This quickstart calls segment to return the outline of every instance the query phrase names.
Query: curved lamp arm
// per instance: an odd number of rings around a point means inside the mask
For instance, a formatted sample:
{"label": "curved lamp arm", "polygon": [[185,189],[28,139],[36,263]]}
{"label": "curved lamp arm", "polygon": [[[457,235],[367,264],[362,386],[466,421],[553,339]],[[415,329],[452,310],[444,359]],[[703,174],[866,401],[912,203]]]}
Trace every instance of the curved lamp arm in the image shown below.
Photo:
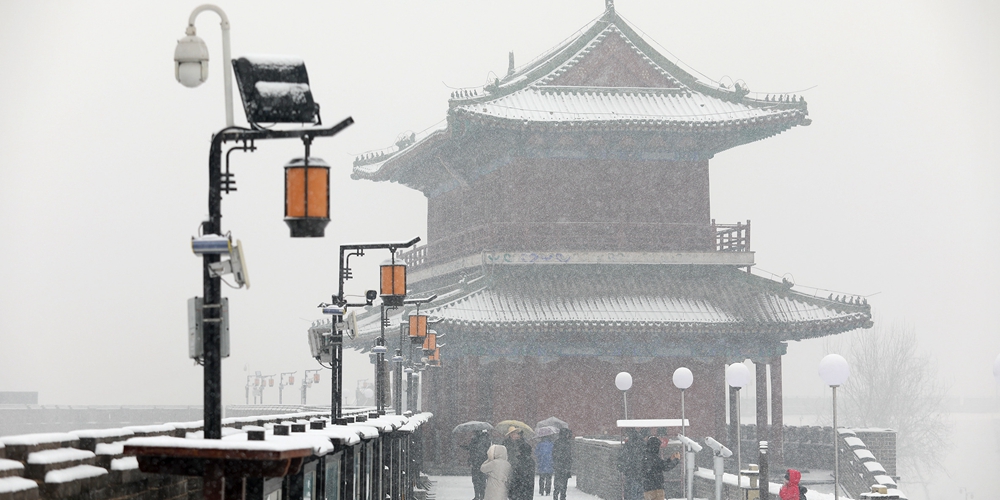
{"label": "curved lamp arm", "polygon": [[226,126],[231,128],[234,124],[232,97],[232,69],[230,43],[230,26],[228,18],[222,9],[215,5],[211,4],[204,4],[195,8],[190,15],[187,29],[186,30],[187,35],[192,36],[196,36],[195,20],[200,13],[207,10],[217,13],[221,19],[220,25],[222,32],[223,56],[224,87],[225,93]]}

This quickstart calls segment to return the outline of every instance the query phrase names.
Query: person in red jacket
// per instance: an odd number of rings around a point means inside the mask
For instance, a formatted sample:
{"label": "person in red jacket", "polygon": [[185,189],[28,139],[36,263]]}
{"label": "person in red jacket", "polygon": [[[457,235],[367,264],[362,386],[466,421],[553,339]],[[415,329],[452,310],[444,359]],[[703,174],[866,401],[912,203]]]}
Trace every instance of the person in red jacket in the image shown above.
{"label": "person in red jacket", "polygon": [[785,475],[785,479],[786,481],[778,493],[781,500],[800,500],[799,482],[801,477],[801,473],[794,469],[788,469]]}

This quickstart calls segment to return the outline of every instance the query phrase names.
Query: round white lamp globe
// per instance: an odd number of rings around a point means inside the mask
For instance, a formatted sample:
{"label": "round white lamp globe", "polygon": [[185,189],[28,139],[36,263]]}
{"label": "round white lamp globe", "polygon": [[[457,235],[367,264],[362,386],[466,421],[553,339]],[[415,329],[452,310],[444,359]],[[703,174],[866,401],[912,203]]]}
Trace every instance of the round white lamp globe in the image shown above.
{"label": "round white lamp globe", "polygon": [[679,389],[684,390],[690,387],[693,382],[693,375],[690,369],[684,367],[680,367],[675,370],[673,374],[673,384]]}
{"label": "round white lamp globe", "polygon": [[725,377],[727,383],[730,387],[741,388],[748,384],[750,377],[749,369],[741,362],[730,364],[726,369],[726,373]]}
{"label": "round white lamp globe", "polygon": [[837,354],[829,354],[821,360],[819,367],[819,375],[828,386],[834,387],[842,385],[846,382],[850,374],[849,366],[845,358]]}
{"label": "round white lamp globe", "polygon": [[615,385],[618,389],[622,391],[626,391],[630,389],[632,385],[632,376],[627,372],[621,372],[616,375],[615,380]]}

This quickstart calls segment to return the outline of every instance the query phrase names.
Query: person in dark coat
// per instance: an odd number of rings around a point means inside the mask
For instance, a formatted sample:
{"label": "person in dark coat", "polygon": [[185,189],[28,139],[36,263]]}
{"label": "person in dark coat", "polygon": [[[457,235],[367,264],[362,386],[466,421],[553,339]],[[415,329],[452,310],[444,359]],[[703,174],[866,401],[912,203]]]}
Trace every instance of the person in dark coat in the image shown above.
{"label": "person in dark coat", "polygon": [[492,444],[487,431],[484,430],[480,432],[476,432],[469,444],[463,447],[467,449],[469,453],[467,464],[470,466],[475,495],[474,500],[482,500],[484,495],[487,478],[486,474],[481,471],[481,467],[487,460],[487,452]]}
{"label": "person in dark coat", "polygon": [[665,496],[664,489],[664,472],[672,469],[680,462],[680,452],[675,452],[668,460],[663,460],[660,456],[661,439],[655,436],[652,436],[647,439],[642,465],[642,481],[644,493],[643,496],[644,500],[664,500]]}
{"label": "person in dark coat", "polygon": [[554,477],[554,483],[553,500],[566,500],[567,484],[569,478],[572,474],[572,432],[568,429],[560,429],[558,437],[553,444],[552,454]]}
{"label": "person in dark coat", "polygon": [[509,500],[529,500],[533,498],[535,470],[535,463],[530,445],[524,440],[522,431],[512,425],[507,432],[503,445],[507,448],[508,458],[512,468],[508,494]]}
{"label": "person in dark coat", "polygon": [[617,467],[623,478],[624,500],[642,500],[643,496],[642,475],[642,465],[644,444],[641,435],[636,429],[628,428],[625,432],[626,439],[618,455]]}

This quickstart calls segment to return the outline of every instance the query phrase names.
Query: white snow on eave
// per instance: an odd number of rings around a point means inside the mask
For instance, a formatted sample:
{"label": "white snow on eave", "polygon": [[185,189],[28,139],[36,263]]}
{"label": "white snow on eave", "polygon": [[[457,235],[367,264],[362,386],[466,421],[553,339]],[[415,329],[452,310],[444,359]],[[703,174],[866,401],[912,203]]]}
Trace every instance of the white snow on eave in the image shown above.
{"label": "white snow on eave", "polygon": [[110,468],[112,470],[120,471],[123,470],[134,470],[139,468],[137,457],[132,456],[128,457],[118,458],[111,461]]}
{"label": "white snow on eave", "polygon": [[11,446],[36,446],[42,444],[62,442],[76,442],[79,440],[75,435],[68,433],[40,433],[36,434],[29,434],[0,437],[0,444]]}
{"label": "white snow on eave", "polygon": [[0,494],[11,493],[33,489],[38,487],[37,483],[31,480],[21,477],[12,477],[0,478]]}
{"label": "white snow on eave", "polygon": [[80,438],[101,439],[113,437],[116,438],[126,438],[134,436],[134,431],[122,428],[118,429],[113,428],[111,429],[95,429],[71,431],[70,434],[74,435]]}
{"label": "white snow on eave", "polygon": [[123,429],[131,431],[134,433],[143,433],[166,432],[171,432],[176,430],[175,426],[163,424],[157,425],[132,426],[124,427]]}
{"label": "white snow on eave", "polygon": [[249,61],[251,64],[259,66],[271,66],[282,67],[304,65],[304,61],[301,57],[282,55],[254,54],[241,56]]}
{"label": "white snow on eave", "polygon": [[119,442],[111,443],[100,443],[96,445],[95,450],[95,455],[110,455],[114,456],[123,455],[124,441]]}
{"label": "white snow on eave", "polygon": [[70,468],[50,471],[46,473],[44,481],[47,483],[63,483],[88,478],[96,477],[108,474],[107,470],[100,467],[85,465],[81,465]]}
{"label": "white snow on eave", "polygon": [[20,462],[15,460],[0,458],[0,471],[20,470],[24,470],[24,465]]}
{"label": "white snow on eave", "polygon": [[49,464],[88,459],[95,457],[94,453],[89,451],[72,448],[61,448],[59,449],[47,450],[30,453],[27,457],[26,463],[31,464]]}
{"label": "white snow on eave", "polygon": [[311,449],[317,454],[325,454],[333,448],[328,439],[317,436],[309,439],[303,434],[292,436],[268,436],[272,438],[261,441],[248,441],[244,432],[220,439],[188,439],[164,436],[156,437],[132,438],[125,442],[126,446],[136,446],[174,448],[264,451],[283,452],[304,449]]}

